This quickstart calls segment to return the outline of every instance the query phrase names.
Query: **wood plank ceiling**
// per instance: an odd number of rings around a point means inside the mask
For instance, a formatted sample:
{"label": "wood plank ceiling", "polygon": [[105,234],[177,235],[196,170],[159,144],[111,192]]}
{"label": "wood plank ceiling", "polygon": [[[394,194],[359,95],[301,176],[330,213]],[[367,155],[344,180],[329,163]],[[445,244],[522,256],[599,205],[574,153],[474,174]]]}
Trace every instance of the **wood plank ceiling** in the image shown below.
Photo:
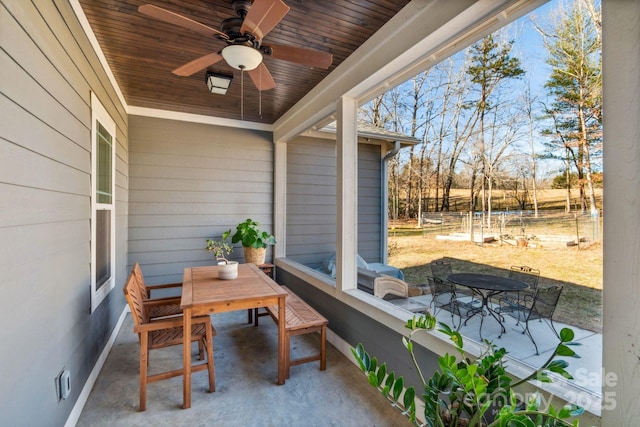
{"label": "wood plank ceiling", "polygon": [[284,0],[291,9],[281,22],[264,37],[264,43],[287,45],[318,50],[333,54],[333,63],[327,70],[310,68],[265,56],[264,62],[276,82],[276,87],[260,94],[247,75],[231,68],[223,60],[208,69],[235,76],[226,95],[210,94],[205,83],[205,69],[189,77],[177,77],[171,71],[197,58],[225,47],[224,42],[180,27],[153,19],[138,12],[139,5],[151,4],[174,12],[219,30],[224,19],[236,16],[231,6],[231,0],[184,1],[178,0],[79,0],[128,105],[234,119],[241,119],[241,100],[243,99],[244,120],[272,124],[410,1],[402,0]]}

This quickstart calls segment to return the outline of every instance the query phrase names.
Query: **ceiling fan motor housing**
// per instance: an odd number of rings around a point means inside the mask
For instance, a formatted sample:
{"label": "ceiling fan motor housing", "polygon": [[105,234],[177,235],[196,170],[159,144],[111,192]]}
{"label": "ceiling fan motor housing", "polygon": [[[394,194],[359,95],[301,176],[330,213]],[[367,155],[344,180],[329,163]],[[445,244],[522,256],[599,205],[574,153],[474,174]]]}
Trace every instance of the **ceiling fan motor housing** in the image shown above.
{"label": "ceiling fan motor housing", "polygon": [[246,37],[243,37],[240,31],[242,24],[244,18],[235,17],[224,19],[221,25],[221,31],[228,36],[230,41],[239,42],[244,38],[246,41]]}
{"label": "ceiling fan motor housing", "polygon": [[247,14],[249,10],[252,5],[252,1],[250,0],[233,0],[232,3],[232,7],[234,11],[239,17],[244,18]]}

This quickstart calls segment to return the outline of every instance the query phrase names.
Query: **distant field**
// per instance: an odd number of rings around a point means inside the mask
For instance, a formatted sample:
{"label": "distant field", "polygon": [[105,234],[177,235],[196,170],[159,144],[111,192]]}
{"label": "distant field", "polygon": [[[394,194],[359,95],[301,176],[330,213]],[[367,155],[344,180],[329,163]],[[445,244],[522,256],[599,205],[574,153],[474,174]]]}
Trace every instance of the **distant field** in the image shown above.
{"label": "distant field", "polygon": [[[425,282],[424,276],[431,275],[428,263],[435,259],[446,258],[451,262],[454,270],[458,272],[469,271],[484,272],[499,275],[506,275],[511,265],[526,265],[539,269],[541,273],[540,286],[547,286],[558,284],[564,286],[562,297],[554,319],[582,328],[594,331],[601,331],[602,311],[602,245],[598,242],[586,244],[580,247],[561,245],[540,245],[536,247],[519,248],[508,244],[493,243],[481,245],[468,242],[444,241],[435,239],[436,233],[423,236],[422,230],[417,227],[417,220],[390,222],[389,243],[389,264],[402,268],[408,283],[416,285]],[[547,190],[541,194],[541,202],[551,206],[564,206],[556,198],[565,196],[563,190]]]}
{"label": "distant field", "polygon": [[[538,197],[538,209],[565,209],[566,194],[566,190],[562,189],[546,189],[537,191]],[[492,196],[492,210],[515,210],[519,209],[517,201],[514,200],[509,191],[499,190],[494,190]],[[469,190],[456,189],[452,189],[450,199],[450,211],[456,212],[469,210],[470,200]],[[579,210],[578,189],[573,189],[571,195],[572,210]],[[596,189],[596,203],[598,208],[602,210],[602,189]],[[528,209],[533,209],[533,203],[531,200]],[[433,198],[434,194],[429,197]]]}

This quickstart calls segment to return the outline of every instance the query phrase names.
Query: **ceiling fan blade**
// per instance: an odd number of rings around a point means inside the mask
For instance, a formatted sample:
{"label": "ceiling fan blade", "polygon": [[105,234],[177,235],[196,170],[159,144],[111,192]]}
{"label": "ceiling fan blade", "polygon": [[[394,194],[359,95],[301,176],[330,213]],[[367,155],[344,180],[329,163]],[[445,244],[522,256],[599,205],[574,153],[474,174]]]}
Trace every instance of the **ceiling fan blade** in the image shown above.
{"label": "ceiling fan blade", "polygon": [[272,76],[265,65],[262,62],[258,67],[254,69],[247,72],[254,84],[258,89],[260,91],[264,91],[269,90],[275,88],[276,84]]}
{"label": "ceiling fan blade", "polygon": [[273,58],[296,63],[314,68],[328,69],[331,64],[333,59],[332,54],[315,50],[291,46],[275,45],[268,46],[263,46],[265,53]]}
{"label": "ceiling fan blade", "polygon": [[255,35],[259,41],[276,26],[284,17],[290,9],[282,0],[255,0],[244,19],[240,30],[243,35],[247,32]]}
{"label": "ceiling fan blade", "polygon": [[176,25],[208,36],[216,36],[228,39],[227,35],[210,27],[176,13],[170,11],[150,4],[142,5],[138,8],[139,12],[146,15],[161,21]]}
{"label": "ceiling fan blade", "polygon": [[212,53],[196,59],[172,71],[172,73],[183,77],[190,76],[195,73],[201,70],[222,60],[224,58],[217,53]]}

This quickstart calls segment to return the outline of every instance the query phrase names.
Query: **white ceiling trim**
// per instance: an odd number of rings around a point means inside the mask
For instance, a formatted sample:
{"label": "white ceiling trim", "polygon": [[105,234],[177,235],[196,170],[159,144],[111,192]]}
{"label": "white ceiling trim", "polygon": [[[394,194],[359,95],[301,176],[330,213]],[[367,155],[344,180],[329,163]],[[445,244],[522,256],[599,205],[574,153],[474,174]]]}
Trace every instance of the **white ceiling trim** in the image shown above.
{"label": "white ceiling trim", "polygon": [[244,129],[273,132],[273,124],[268,124],[230,119],[211,116],[186,113],[164,110],[133,106],[128,106],[128,114],[133,115],[189,122]]}
{"label": "white ceiling trim", "polygon": [[107,62],[106,58],[88,21],[78,0],[68,0],[73,9],[87,37],[106,73],[108,78],[125,110],[128,114],[128,106],[112,71]]}

